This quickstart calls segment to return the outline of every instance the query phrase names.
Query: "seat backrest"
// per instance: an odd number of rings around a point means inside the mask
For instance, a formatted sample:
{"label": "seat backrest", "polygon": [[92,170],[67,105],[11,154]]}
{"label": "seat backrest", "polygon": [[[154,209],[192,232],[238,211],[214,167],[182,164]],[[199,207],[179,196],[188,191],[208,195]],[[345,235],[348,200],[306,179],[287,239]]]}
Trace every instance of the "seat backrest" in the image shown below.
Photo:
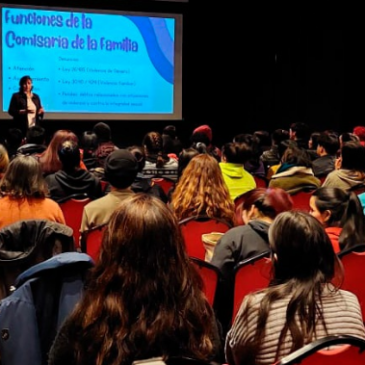
{"label": "seat backrest", "polygon": [[227,231],[231,228],[230,224],[224,220],[216,218],[211,218],[204,216],[198,216],[194,217],[191,217],[184,219],[179,222],[185,242],[187,253],[190,257],[196,257],[204,261],[206,252],[202,239],[202,235],[205,234],[215,232],[225,233]]}
{"label": "seat backrest", "polygon": [[308,187],[296,193],[290,194],[293,202],[293,209],[295,210],[299,210],[308,212],[310,211],[310,207],[309,202],[312,195],[312,193],[317,189],[314,187]]}
{"label": "seat backrest", "polygon": [[208,301],[213,307],[217,287],[220,276],[220,272],[218,268],[213,265],[209,263],[194,257],[190,258],[200,275],[204,283],[204,291],[206,295]]}
{"label": "seat backrest", "polygon": [[254,179],[256,183],[256,187],[259,188],[267,188],[268,184],[267,180],[264,178],[259,176],[253,175]]}
{"label": "seat backrest", "polygon": [[361,365],[365,364],[365,340],[356,337],[343,335],[325,337],[306,345],[283,358],[274,365],[292,365],[296,364],[307,365]]}
{"label": "seat backrest", "polygon": [[267,251],[258,255],[240,262],[235,268],[234,273],[234,304],[232,321],[234,319],[241,305],[243,298],[248,294],[255,291],[266,288],[269,284],[271,276],[271,267],[272,269],[271,261],[269,257],[271,251]]}
{"label": "seat backrest", "polygon": [[58,201],[63,213],[65,218],[66,224],[73,229],[73,234],[75,242],[76,247],[79,247],[80,237],[80,230],[82,218],[83,210],[86,204],[88,204],[92,199],[86,195],[88,194],[74,194],[62,199]]}
{"label": "seat backrest", "polygon": [[97,226],[92,228],[92,229],[82,232],[81,237],[81,248],[82,252],[86,253],[90,256],[91,256],[95,263],[96,262],[97,262],[104,232],[107,226],[107,224],[102,224],[104,225]]}
{"label": "seat backrest", "polygon": [[162,188],[166,195],[167,195],[169,191],[175,184],[175,182],[174,181],[167,178],[155,177],[157,178],[152,178],[152,181],[156,184],[158,184]]}
{"label": "seat backrest", "polygon": [[363,280],[364,278],[365,256],[365,245],[357,245],[347,250],[340,252],[338,255],[341,260],[344,270],[344,281],[341,287],[342,289],[347,290],[355,294],[359,300],[362,312],[363,318],[365,322],[365,285]]}

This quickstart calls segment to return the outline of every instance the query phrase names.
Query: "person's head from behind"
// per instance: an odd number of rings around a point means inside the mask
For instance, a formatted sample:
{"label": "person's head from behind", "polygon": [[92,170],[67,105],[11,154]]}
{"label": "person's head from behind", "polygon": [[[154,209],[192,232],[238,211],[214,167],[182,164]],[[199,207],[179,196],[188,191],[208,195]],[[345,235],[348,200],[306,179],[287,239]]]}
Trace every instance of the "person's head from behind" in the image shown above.
{"label": "person's head from behind", "polygon": [[290,125],[289,135],[291,140],[309,140],[310,136],[310,129],[308,125],[306,123],[302,122],[295,122]]}
{"label": "person's head from behind", "polygon": [[162,137],[160,133],[155,131],[152,131],[145,134],[142,141],[142,145],[144,146],[146,155],[156,155],[160,153],[162,153],[163,143]]}
{"label": "person's head from behind", "polygon": [[308,148],[312,150],[317,150],[318,143],[318,139],[320,135],[320,132],[315,132],[311,133],[308,143]]}
{"label": "person's head from behind", "polygon": [[359,142],[360,140],[358,136],[354,134],[349,132],[344,132],[346,133],[342,133],[339,137],[340,146],[342,149],[343,144],[347,142],[353,141],[354,142]]}
{"label": "person's head from behind", "polygon": [[19,81],[19,91],[24,93],[29,92],[33,89],[32,80],[30,76],[26,75],[22,77],[21,77]]}
{"label": "person's head from behind", "polygon": [[58,157],[62,164],[62,169],[65,171],[71,172],[77,170],[75,169],[79,169],[81,157],[80,159],[80,152],[78,144],[73,141],[66,141],[64,142],[63,142],[58,150]]}
{"label": "person's head from behind", "polygon": [[92,131],[97,135],[98,141],[100,143],[108,142],[111,141],[111,129],[109,125],[103,122],[100,122],[95,125],[94,126]]}
{"label": "person's head from behind", "polygon": [[288,140],[289,138],[289,133],[287,130],[281,129],[276,129],[271,135],[272,145],[277,146],[283,141]]}
{"label": "person's head from behind", "polygon": [[5,195],[15,198],[45,198],[48,192],[47,184],[44,179],[40,165],[34,157],[30,156],[19,155],[11,161],[1,181],[1,192]]}
{"label": "person's head from behind", "polygon": [[205,214],[211,217],[223,218],[230,221],[233,220],[234,212],[234,205],[230,198],[229,192],[224,180],[218,161],[212,156],[208,154],[200,154],[192,158],[184,170],[175,188],[171,202],[172,207],[179,220],[195,215]]}
{"label": "person's head from behind", "polygon": [[245,224],[246,224],[251,220],[257,219],[272,222],[278,214],[292,209],[293,203],[289,194],[284,190],[280,188],[256,188],[246,193],[242,208],[242,217]]}
{"label": "person's head from behind", "polygon": [[365,126],[355,126],[353,130],[353,134],[354,134],[358,137],[360,141],[365,141]]}
{"label": "person's head from behind", "polygon": [[[287,282],[298,283],[298,288],[302,286],[303,293],[309,293],[312,287],[325,283],[329,283],[335,274],[335,265],[336,259],[331,242],[321,223],[316,218],[305,212],[293,210],[279,214],[269,228],[269,239],[270,247],[273,253],[274,284],[282,284]],[[307,282],[307,287],[303,286]]]}
{"label": "person's head from behind", "polygon": [[145,166],[146,161],[146,157],[144,149],[142,146],[134,145],[129,147],[126,149],[132,153],[132,154],[136,159],[138,163],[138,172],[142,172],[142,171]]}
{"label": "person's head from behind", "polygon": [[194,157],[198,155],[199,153],[199,151],[194,148],[190,147],[190,148],[183,149],[179,155],[178,160],[178,178],[180,178],[182,174],[182,173],[188,164],[192,159]]}
{"label": "person's head from behind", "polygon": [[33,126],[29,128],[26,133],[26,143],[32,144],[36,144],[41,145],[45,143],[46,136],[45,135],[45,130],[43,127],[39,126]]}
{"label": "person's head from behind", "polygon": [[230,142],[223,145],[222,150],[222,162],[224,162],[244,165],[252,156],[252,151],[251,147],[247,144],[243,142]]}
{"label": "person's head from behind", "polygon": [[[193,267],[186,253],[182,234],[177,221],[168,207],[157,198],[147,194],[139,193],[124,200],[111,216],[103,238],[98,261],[91,274],[88,287],[83,298],[72,315],[72,319],[77,329],[75,345],[82,363],[95,363],[95,358],[100,358],[100,363],[131,364],[135,359],[152,357],[157,354],[164,357],[177,353],[205,360],[211,355],[212,349],[211,337],[212,333],[212,311],[208,305],[202,290],[203,286],[201,279]],[[153,330],[149,327],[153,322]],[[136,337],[139,343],[135,345]]]}
{"label": "person's head from behind", "polygon": [[0,177],[4,174],[8,167],[9,163],[9,158],[7,150],[4,146],[0,144]]}
{"label": "person's head from behind", "polygon": [[91,158],[96,150],[98,146],[98,139],[96,134],[92,131],[86,131],[81,135],[80,142],[80,146],[83,150],[83,154],[84,158]]}
{"label": "person's head from behind", "polygon": [[282,163],[285,163],[290,165],[299,166],[311,167],[311,162],[306,151],[292,144],[287,147],[282,157]]}
{"label": "person's head from behind", "polygon": [[322,187],[313,192],[310,201],[311,215],[315,217],[324,227],[341,227],[342,229],[339,240],[340,248],[344,249],[364,242],[365,238],[365,221],[361,204],[355,192],[347,192],[340,188]]}
{"label": "person's head from behind", "polygon": [[317,154],[320,156],[329,155],[334,156],[338,153],[337,152],[340,147],[339,140],[337,135],[333,133],[327,133],[323,132],[319,135],[317,143]]}
{"label": "person's head from behind", "polygon": [[138,171],[138,163],[136,158],[131,152],[126,149],[121,149],[114,151],[107,156],[105,163],[105,178],[111,185],[113,187],[117,189],[125,189],[131,186],[135,179],[137,175]]}
{"label": "person's head from behind", "polygon": [[201,142],[205,143],[207,145],[205,146],[210,146],[212,142],[212,130],[210,126],[208,125],[201,125],[193,130],[191,137],[191,139],[192,143]]}
{"label": "person's head from behind", "polygon": [[353,170],[357,171],[361,171],[365,172],[365,147],[360,144],[359,141],[355,142],[351,141],[343,144],[341,150],[341,169]]}
{"label": "person's head from behind", "polygon": [[62,166],[58,156],[58,151],[63,142],[68,141],[72,141],[78,144],[78,138],[72,131],[68,130],[57,130],[54,134],[46,150],[42,153],[40,157],[40,161],[42,165],[43,172],[47,174],[60,170]]}
{"label": "person's head from behind", "polygon": [[21,130],[17,128],[9,128],[6,134],[6,144],[8,148],[17,148],[21,146],[23,142],[23,134]]}

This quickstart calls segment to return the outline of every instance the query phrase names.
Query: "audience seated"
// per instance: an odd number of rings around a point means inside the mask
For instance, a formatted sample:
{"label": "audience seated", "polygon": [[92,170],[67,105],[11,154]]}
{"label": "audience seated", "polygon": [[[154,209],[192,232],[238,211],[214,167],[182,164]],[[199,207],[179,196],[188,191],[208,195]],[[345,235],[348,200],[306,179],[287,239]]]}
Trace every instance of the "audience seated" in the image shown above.
{"label": "audience seated", "polygon": [[47,175],[45,179],[48,185],[51,199],[57,201],[73,194],[82,194],[86,193],[91,199],[99,198],[103,195],[99,179],[98,179],[88,171],[80,168],[80,150],[77,144],[74,141],[70,140],[62,143],[57,152],[58,153],[58,157],[62,165],[62,169],[55,173]]}
{"label": "audience seated", "polygon": [[356,135],[359,139],[361,145],[364,146],[365,146],[365,126],[357,126],[353,128],[353,134]]}
{"label": "audience seated", "polygon": [[145,165],[146,160],[146,156],[143,147],[134,145],[127,148],[133,155],[136,159],[138,163],[138,172],[136,177],[134,181],[131,186],[131,188],[135,193],[141,192],[153,195],[160,199],[167,204],[167,197],[162,187],[154,183],[152,179],[144,176],[143,173],[143,169]]}
{"label": "audience seated", "polygon": [[111,130],[109,125],[103,122],[99,122],[94,126],[92,131],[96,134],[98,146],[94,153],[94,154],[97,159],[99,166],[104,167],[106,158],[114,151],[118,149],[112,140]]}
{"label": "audience seated", "polygon": [[347,249],[356,245],[365,243],[365,220],[361,204],[355,192],[347,192],[339,188],[321,187],[314,192],[310,200],[311,214],[325,227],[325,231],[329,236],[335,252],[338,253],[343,250]]}
{"label": "audience seated", "polygon": [[276,129],[271,135],[271,148],[265,151],[261,154],[260,158],[264,165],[266,173],[271,166],[279,164],[280,162],[281,157],[279,153],[278,148],[279,144],[283,141],[289,139],[289,132],[285,130],[281,129]]}
{"label": "audience seated", "polygon": [[15,128],[11,128],[7,130],[5,141],[5,146],[8,152],[9,159],[11,160],[17,155],[17,151],[24,141],[23,136],[23,132],[19,129]]}
{"label": "audience seated", "polygon": [[335,165],[336,155],[339,148],[339,140],[337,135],[324,132],[321,132],[318,138],[317,145],[317,154],[319,157],[315,159],[312,163],[312,168],[315,176],[319,178],[326,176],[335,169]]}
{"label": "audience seated", "polygon": [[341,155],[336,162],[335,170],[328,174],[322,186],[327,187],[337,187],[346,190],[365,182],[365,148],[357,141],[344,142],[341,149]]}
{"label": "audience seated", "polygon": [[290,195],[280,188],[267,189],[263,188],[257,188],[248,192],[243,203],[243,212],[242,214],[245,225],[243,225],[232,228],[223,235],[216,245],[211,263],[220,269],[225,279],[230,279],[234,268],[239,262],[269,250],[268,230],[276,215],[284,211],[292,209],[293,204]]}
{"label": "audience seated", "polygon": [[[68,130],[57,130],[54,134],[46,150],[42,153],[36,156],[42,168],[44,176],[54,173],[58,171],[62,168],[62,164],[58,156],[58,151],[63,142],[70,140],[78,144],[78,139],[76,135],[72,131]],[[80,167],[86,170],[86,167],[82,161],[80,163]]]}
{"label": "audience seated", "polygon": [[178,164],[176,159],[168,157],[167,155],[163,153],[163,142],[161,134],[155,131],[151,131],[145,135],[143,139],[142,144],[144,148],[146,157],[146,161],[145,166],[143,170],[143,176],[150,178],[157,177],[168,178],[176,181],[177,177],[177,168]]}
{"label": "audience seated", "polygon": [[178,139],[176,128],[174,125],[169,125],[165,127],[164,128],[161,135],[163,142],[163,153],[168,155],[168,157],[173,158],[177,160],[179,155],[183,148],[183,145],[179,138]]}
{"label": "audience seated", "polygon": [[192,134],[190,138],[191,142],[191,147],[195,148],[195,145],[200,142],[204,143],[207,147],[207,153],[210,154],[218,160],[219,163],[221,156],[221,151],[218,147],[213,144],[213,139],[212,128],[208,125],[201,125],[193,130]]}
{"label": "audience seated", "polygon": [[9,159],[7,150],[4,146],[0,144],[0,179],[3,177],[8,167],[9,163]]}
{"label": "audience seated", "polygon": [[30,155],[39,154],[45,151],[47,147],[45,144],[46,141],[45,130],[44,128],[40,126],[35,125],[27,129],[26,134],[25,143],[17,149],[17,154]]}
{"label": "audience seated", "polygon": [[201,153],[196,149],[192,147],[190,147],[182,150],[178,157],[178,167],[177,180],[174,185],[175,186],[172,186],[168,192],[167,197],[169,202],[171,202],[173,192],[174,192],[177,183],[181,177],[184,170],[192,158]]}
{"label": "audience seated", "polygon": [[98,146],[98,142],[97,135],[92,131],[86,131],[81,135],[80,142],[80,150],[81,148],[83,158],[82,159],[87,169],[90,171],[93,169],[100,167],[98,163],[97,159],[95,155],[95,151],[96,151]]}
{"label": "audience seated", "polygon": [[226,220],[230,224],[234,224],[235,211],[234,204],[230,197],[228,189],[225,183],[217,160],[209,154],[199,154],[191,159],[184,171],[176,186],[174,193],[172,194],[171,207],[177,218],[180,221],[186,218],[201,215],[205,215],[211,218],[218,218]]}
{"label": "audience seated", "polygon": [[253,176],[245,169],[244,165],[249,159],[252,152],[250,147],[245,143],[231,142],[225,144],[222,148],[222,156],[221,161],[219,164],[225,182],[228,188],[232,201],[238,196],[256,187],[256,183]]}
{"label": "audience seated", "polygon": [[290,145],[286,150],[282,158],[282,163],[275,174],[271,178],[269,182],[269,188],[279,187],[285,190],[291,194],[301,191],[304,187],[313,186],[313,188],[317,188],[321,185],[321,181],[313,175],[313,171],[311,167],[311,163],[305,150],[299,148],[294,145]]}
{"label": "audience seated", "polygon": [[243,301],[232,327],[227,336],[225,349],[227,362],[231,365],[239,365],[244,364],[267,365],[276,363],[279,359],[312,341],[333,334],[339,335],[343,334],[350,335],[365,339],[365,330],[358,299],[354,294],[341,290],[332,283],[343,275],[339,260],[323,227],[315,218],[304,212],[292,211],[282,213],[276,217],[269,230],[269,241],[272,252],[273,276],[271,284],[268,288],[246,296]]}
{"label": "audience seated", "polygon": [[310,130],[309,125],[303,122],[295,122],[290,125],[289,134],[289,139],[295,141],[297,146],[302,149],[306,151],[308,150],[308,144],[310,137]]}
{"label": "audience seated", "polygon": [[56,202],[46,197],[48,193],[47,185],[43,177],[41,167],[37,161],[31,156],[27,156],[19,155],[11,161],[5,174],[1,181],[0,186],[2,197],[0,200],[0,228],[21,220],[30,219],[46,219],[60,223],[65,224],[64,216],[60,207]]}
{"label": "audience seated", "polygon": [[108,223],[110,216],[116,208],[121,202],[134,193],[131,186],[137,176],[138,168],[138,162],[130,151],[123,149],[118,149],[108,155],[105,161],[105,177],[111,187],[110,192],[104,196],[89,203],[84,208],[80,232],[82,232],[103,224]]}
{"label": "audience seated", "polygon": [[183,356],[208,361],[220,361],[221,341],[213,312],[203,292],[203,283],[186,254],[183,240],[178,223],[166,205],[158,199],[149,195],[140,193],[124,200],[112,215],[103,238],[99,260],[91,271],[83,297],[73,312],[65,321],[58,334],[50,351],[48,365],[83,364],[107,364],[130,365],[135,360],[161,356],[165,359],[172,356]]}
{"label": "audience seated", "polygon": [[254,176],[257,176],[261,178],[266,178],[266,172],[265,167],[263,163],[260,158],[263,151],[260,145],[260,139],[256,135],[247,133],[245,134],[239,134],[234,137],[232,142],[239,144],[246,144],[249,148],[251,152],[249,158],[245,161],[244,166],[245,170]]}

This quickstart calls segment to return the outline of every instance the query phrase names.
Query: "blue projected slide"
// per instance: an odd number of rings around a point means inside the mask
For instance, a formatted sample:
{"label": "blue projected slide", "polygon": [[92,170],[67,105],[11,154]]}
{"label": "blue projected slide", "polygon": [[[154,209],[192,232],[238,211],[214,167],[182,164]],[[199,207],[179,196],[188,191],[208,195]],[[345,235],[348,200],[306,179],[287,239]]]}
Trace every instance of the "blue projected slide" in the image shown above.
{"label": "blue projected slide", "polygon": [[181,117],[181,100],[181,60],[181,53],[176,56],[176,16],[146,16],[133,13],[101,13],[79,10],[66,11],[35,8],[3,6],[1,10],[2,64],[2,114],[8,117],[7,112],[12,94],[19,90],[19,79],[26,74],[32,78],[34,87],[33,91],[39,95],[47,116],[50,112],[56,118],[59,113],[63,119],[66,113],[77,119],[90,118],[90,114],[101,114],[106,117],[123,119],[120,114],[138,115],[140,119],[166,116],[170,119]]}

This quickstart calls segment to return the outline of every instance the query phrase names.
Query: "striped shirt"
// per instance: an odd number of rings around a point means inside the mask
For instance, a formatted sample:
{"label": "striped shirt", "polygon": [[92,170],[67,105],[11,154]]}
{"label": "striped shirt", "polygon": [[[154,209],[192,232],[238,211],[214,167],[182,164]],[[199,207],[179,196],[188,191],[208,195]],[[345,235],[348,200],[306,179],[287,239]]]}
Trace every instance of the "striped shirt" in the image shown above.
{"label": "striped shirt", "polygon": [[[316,331],[314,340],[329,335],[350,335],[365,339],[365,330],[360,307],[357,297],[352,293],[342,290],[334,291],[333,287],[329,288],[325,285],[322,295],[322,311],[327,329],[327,334],[322,321],[318,321],[316,325]],[[245,344],[250,343],[253,339],[255,334],[260,303],[266,291],[262,291],[246,297],[242,303],[233,325],[226,338],[225,351],[227,362],[232,365],[249,364],[242,356],[241,351]],[[286,319],[286,310],[291,297],[289,296],[272,303],[265,327],[265,334],[256,358],[255,365],[274,364],[280,333],[284,326]],[[281,349],[279,359],[289,354],[292,344],[292,339],[289,329]],[[247,319],[242,315],[248,306]]]}

